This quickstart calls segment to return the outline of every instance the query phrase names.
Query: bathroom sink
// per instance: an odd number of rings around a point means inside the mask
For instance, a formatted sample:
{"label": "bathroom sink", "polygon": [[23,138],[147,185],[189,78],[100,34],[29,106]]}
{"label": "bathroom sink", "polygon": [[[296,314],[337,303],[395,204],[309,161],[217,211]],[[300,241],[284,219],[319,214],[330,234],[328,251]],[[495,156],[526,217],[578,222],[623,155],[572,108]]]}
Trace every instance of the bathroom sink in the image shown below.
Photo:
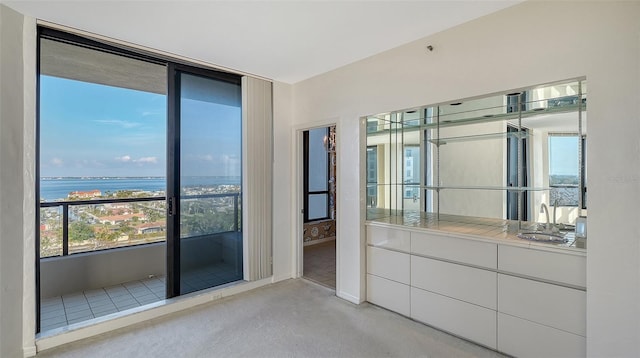
{"label": "bathroom sink", "polygon": [[516,235],[518,238],[526,240],[542,242],[557,243],[565,243],[569,240],[566,239],[564,234],[552,233],[535,231],[537,232],[522,232]]}

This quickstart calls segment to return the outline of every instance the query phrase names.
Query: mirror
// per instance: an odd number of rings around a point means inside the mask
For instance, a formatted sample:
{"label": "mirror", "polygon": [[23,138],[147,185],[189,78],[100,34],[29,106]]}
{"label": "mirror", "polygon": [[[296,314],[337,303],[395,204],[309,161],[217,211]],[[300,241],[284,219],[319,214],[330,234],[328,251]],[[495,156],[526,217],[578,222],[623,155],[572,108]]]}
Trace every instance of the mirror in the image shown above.
{"label": "mirror", "polygon": [[527,221],[546,222],[546,212],[540,210],[543,204],[548,208],[551,222],[573,224],[578,216],[586,216],[586,145],[587,141],[586,84],[585,80],[575,80],[465,100],[365,117],[367,137],[366,158],[367,167],[366,186],[367,220],[386,216],[427,214],[440,218],[449,215]]}

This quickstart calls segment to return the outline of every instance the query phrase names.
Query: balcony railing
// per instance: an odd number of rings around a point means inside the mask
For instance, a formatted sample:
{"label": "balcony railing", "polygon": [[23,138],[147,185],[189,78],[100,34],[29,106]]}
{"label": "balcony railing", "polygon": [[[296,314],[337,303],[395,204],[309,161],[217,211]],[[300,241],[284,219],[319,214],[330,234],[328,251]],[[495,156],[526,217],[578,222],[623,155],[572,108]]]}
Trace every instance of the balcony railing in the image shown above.
{"label": "balcony railing", "polygon": [[[166,241],[166,197],[152,197],[101,199],[53,202],[40,202],[40,257],[65,256],[71,254]],[[240,193],[222,193],[218,194],[186,195],[181,197],[181,237],[199,236],[206,234],[241,230],[240,209]]]}

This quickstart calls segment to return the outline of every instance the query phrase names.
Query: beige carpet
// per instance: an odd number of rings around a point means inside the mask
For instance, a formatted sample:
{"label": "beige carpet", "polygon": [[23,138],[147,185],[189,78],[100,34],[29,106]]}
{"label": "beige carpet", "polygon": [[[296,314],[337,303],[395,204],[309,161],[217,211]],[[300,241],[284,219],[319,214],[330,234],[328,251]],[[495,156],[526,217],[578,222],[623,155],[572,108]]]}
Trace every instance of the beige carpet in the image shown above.
{"label": "beige carpet", "polygon": [[370,304],[355,305],[334,296],[334,291],[306,280],[289,280],[224,299],[183,312],[148,322],[137,326],[39,353],[38,357],[226,357],[503,357],[497,353],[452,336]]}

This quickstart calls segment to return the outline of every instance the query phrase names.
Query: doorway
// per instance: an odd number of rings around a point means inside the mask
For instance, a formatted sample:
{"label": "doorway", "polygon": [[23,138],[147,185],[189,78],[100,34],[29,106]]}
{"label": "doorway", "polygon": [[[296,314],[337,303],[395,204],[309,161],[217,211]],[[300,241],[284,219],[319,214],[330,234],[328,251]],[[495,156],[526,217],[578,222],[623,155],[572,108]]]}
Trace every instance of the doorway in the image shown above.
{"label": "doorway", "polygon": [[337,210],[336,199],[337,160],[336,141],[336,125],[306,130],[302,133],[303,175],[302,244],[302,276],[305,278],[335,290],[336,286],[336,214]]}
{"label": "doorway", "polygon": [[167,292],[168,298],[221,285],[243,279],[241,202],[242,182],[242,121],[241,106],[242,101],[240,76],[176,64],[169,64],[169,114],[167,182]]}

